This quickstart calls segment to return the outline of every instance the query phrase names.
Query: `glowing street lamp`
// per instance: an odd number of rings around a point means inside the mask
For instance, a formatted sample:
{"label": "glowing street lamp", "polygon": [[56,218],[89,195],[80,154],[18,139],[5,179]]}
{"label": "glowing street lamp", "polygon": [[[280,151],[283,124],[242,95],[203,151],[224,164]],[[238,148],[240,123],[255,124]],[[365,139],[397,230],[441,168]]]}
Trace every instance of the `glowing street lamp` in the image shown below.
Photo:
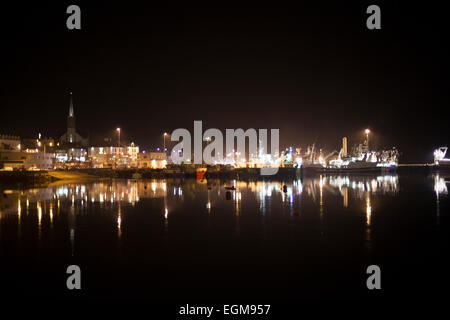
{"label": "glowing street lamp", "polygon": [[166,150],[165,143],[165,139],[167,135],[166,131],[165,133],[164,131],[163,140],[164,140],[163,145],[164,150]]}
{"label": "glowing street lamp", "polygon": [[[116,127],[116,130],[118,134],[118,143],[119,147],[118,151],[120,152],[120,136],[121,130],[119,126],[117,129]],[[114,162],[115,162],[115,167],[117,168],[118,161],[120,160],[120,153],[117,158]],[[112,150],[112,147],[111,148]],[[115,158],[115,155],[114,156]]]}
{"label": "glowing street lamp", "polygon": [[121,129],[119,127],[115,130],[118,132],[118,144],[120,148],[120,137]]}
{"label": "glowing street lamp", "polygon": [[368,150],[369,148],[369,135],[370,131],[367,127],[367,129],[365,129],[366,138]]}

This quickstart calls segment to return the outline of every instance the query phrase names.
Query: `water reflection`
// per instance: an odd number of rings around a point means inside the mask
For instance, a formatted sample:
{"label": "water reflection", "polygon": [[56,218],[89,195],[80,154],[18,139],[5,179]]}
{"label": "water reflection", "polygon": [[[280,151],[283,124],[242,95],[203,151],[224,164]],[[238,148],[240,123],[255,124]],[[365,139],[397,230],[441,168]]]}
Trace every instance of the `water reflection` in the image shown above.
{"label": "water reflection", "polygon": [[448,192],[447,185],[450,181],[446,181],[446,179],[438,174],[434,175],[433,174],[434,184],[434,189],[436,197],[436,215],[438,224],[439,224],[440,212],[440,196],[444,195],[448,195]]}
{"label": "water reflection", "polygon": [[[147,215],[159,215],[162,223],[165,238],[169,232],[172,215],[192,213],[210,218],[228,211],[235,221],[235,232],[240,233],[241,216],[256,215],[263,217],[273,216],[291,218],[300,218],[305,214],[317,217],[323,233],[323,224],[330,209],[353,210],[364,219],[367,230],[367,238],[370,242],[370,228],[376,215],[376,205],[379,197],[397,194],[399,189],[397,175],[386,176],[320,176],[302,180],[284,181],[229,181],[213,180],[200,183],[194,180],[115,180],[84,184],[73,183],[23,190],[0,190],[3,194],[0,201],[0,224],[13,220],[17,221],[17,234],[20,236],[24,222],[35,224],[38,241],[53,228],[66,228],[70,243],[71,253],[75,254],[75,243],[79,237],[78,226],[80,217],[99,214],[104,221],[111,220],[105,227],[113,226],[119,240],[127,230],[127,216],[135,213],[133,208],[139,203]],[[447,192],[446,181],[436,175],[435,180],[435,189],[437,196]]]}
{"label": "water reflection", "polygon": [[[15,212],[19,217],[22,213],[22,207],[24,203],[27,209],[34,203],[39,214],[39,221],[41,221],[43,206],[50,206],[48,211],[53,217],[53,207],[60,209],[62,200],[66,205],[68,201],[82,211],[87,202],[98,203],[104,206],[116,203],[127,203],[133,205],[145,198],[157,198],[172,199],[182,200],[185,192],[193,196],[198,191],[207,193],[206,209],[211,210],[213,198],[222,194],[226,185],[219,180],[214,180],[205,185],[201,185],[189,180],[183,181],[158,180],[150,181],[127,180],[123,181],[101,182],[90,184],[69,184],[61,186],[23,190],[3,190],[4,197],[0,200],[1,210],[3,215]],[[368,194],[394,194],[398,192],[398,176],[359,177],[319,176],[320,177],[304,180],[296,180],[288,182],[248,181],[234,181],[230,195],[237,214],[239,214],[244,191],[253,193],[264,209],[267,199],[279,196],[282,203],[294,203],[296,199],[304,193],[309,198],[323,206],[323,196],[324,190],[336,195],[338,192],[343,198],[343,206],[347,208],[349,198],[365,199]],[[445,179],[435,176],[435,192],[441,194],[447,194],[447,189]],[[171,194],[167,193],[168,185],[175,184],[170,186]],[[16,203],[15,209],[12,211],[12,202]]]}
{"label": "water reflection", "polygon": [[119,239],[121,236],[121,231],[122,219],[122,215],[121,204],[119,201],[118,206],[117,223],[117,232]]}
{"label": "water reflection", "polygon": [[450,183],[450,181],[446,181],[445,178],[439,176],[441,175],[437,174],[433,176],[434,180],[434,190],[437,196],[442,195],[447,195],[448,193],[447,184]]}

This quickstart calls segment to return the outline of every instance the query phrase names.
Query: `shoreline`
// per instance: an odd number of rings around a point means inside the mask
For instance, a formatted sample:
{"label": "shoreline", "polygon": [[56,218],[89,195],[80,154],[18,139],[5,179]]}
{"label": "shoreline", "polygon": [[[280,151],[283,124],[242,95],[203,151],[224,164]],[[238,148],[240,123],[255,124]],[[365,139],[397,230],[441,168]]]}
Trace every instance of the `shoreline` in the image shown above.
{"label": "shoreline", "polygon": [[[61,182],[85,182],[103,179],[153,179],[176,178],[196,178],[196,168],[193,166],[181,166],[172,168],[160,169],[104,169],[92,168],[68,170],[17,171],[0,171],[0,184],[21,184],[42,185]],[[439,170],[430,166],[425,165],[417,166],[399,165],[395,171],[387,172],[366,172],[362,171],[354,172],[339,171],[333,172],[312,172],[291,167],[280,167],[277,174],[270,176],[261,176],[259,168],[238,168],[232,169],[228,168],[208,167],[205,178],[243,179],[269,180],[276,179],[297,179],[304,175],[308,176],[313,175],[325,175],[329,174],[338,175],[373,175],[403,173],[418,173],[427,174],[444,172],[448,174],[448,170]]]}

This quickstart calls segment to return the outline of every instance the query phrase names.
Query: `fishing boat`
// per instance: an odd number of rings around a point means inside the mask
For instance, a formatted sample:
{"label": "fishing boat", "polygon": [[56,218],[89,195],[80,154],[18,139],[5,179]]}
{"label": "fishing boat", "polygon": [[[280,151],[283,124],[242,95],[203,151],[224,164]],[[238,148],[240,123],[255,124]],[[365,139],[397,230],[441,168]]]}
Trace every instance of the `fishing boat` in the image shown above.
{"label": "fishing boat", "polygon": [[326,163],[324,162],[323,157],[319,155],[318,160],[316,157],[315,144],[311,145],[313,146],[308,146],[305,156],[305,159],[301,158],[297,158],[297,162],[303,173],[314,173],[323,171],[324,168]]}
{"label": "fishing boat", "polygon": [[367,172],[391,172],[396,170],[397,166],[397,161],[372,161],[360,160],[357,158],[351,158],[341,159],[337,158],[339,159],[332,160],[327,163],[307,163],[301,168],[306,172],[334,173],[358,172],[362,173]]}
{"label": "fishing boat", "polygon": [[338,159],[334,161],[330,161],[324,168],[324,172],[386,172],[395,171],[397,167],[397,161],[393,160],[389,161],[381,160],[374,160],[370,161],[364,160],[360,160],[356,158],[342,160]]}
{"label": "fishing boat", "polygon": [[434,150],[434,165],[435,169],[440,170],[450,170],[450,158],[445,158],[448,147],[440,147]]}
{"label": "fishing boat", "polygon": [[[303,172],[337,173],[348,173],[353,172],[357,173],[374,172],[388,172],[395,171],[397,167],[399,154],[397,149],[393,148],[389,150],[375,151],[370,151],[368,141],[368,129],[366,129],[367,140],[355,147],[351,155],[348,154],[347,149],[347,139],[345,136],[342,140],[342,147],[338,154],[336,150],[326,156],[322,156],[321,151],[317,160],[314,153],[314,144],[311,150],[309,159],[301,164]],[[336,158],[329,159],[333,156]]]}

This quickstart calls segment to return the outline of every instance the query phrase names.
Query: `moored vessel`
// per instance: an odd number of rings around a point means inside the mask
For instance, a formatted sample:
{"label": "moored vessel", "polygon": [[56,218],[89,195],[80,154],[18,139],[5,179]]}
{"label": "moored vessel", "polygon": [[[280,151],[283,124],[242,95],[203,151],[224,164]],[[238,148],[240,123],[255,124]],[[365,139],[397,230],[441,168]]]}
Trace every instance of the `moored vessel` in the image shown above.
{"label": "moored vessel", "polygon": [[450,170],[450,160],[449,158],[445,158],[448,147],[440,147],[434,150],[434,168],[437,170]]}
{"label": "moored vessel", "polygon": [[302,171],[307,172],[334,173],[349,173],[353,172],[357,173],[372,172],[391,172],[396,170],[398,163],[399,152],[395,147],[389,150],[375,151],[369,149],[368,136],[371,130],[365,129],[366,139],[363,144],[360,144],[352,149],[351,154],[348,154],[347,147],[347,139],[345,136],[342,140],[342,148],[336,157],[328,161],[329,157],[338,152],[336,151],[324,157],[321,154],[318,159],[315,159],[314,150],[314,145],[309,160],[302,163]]}

